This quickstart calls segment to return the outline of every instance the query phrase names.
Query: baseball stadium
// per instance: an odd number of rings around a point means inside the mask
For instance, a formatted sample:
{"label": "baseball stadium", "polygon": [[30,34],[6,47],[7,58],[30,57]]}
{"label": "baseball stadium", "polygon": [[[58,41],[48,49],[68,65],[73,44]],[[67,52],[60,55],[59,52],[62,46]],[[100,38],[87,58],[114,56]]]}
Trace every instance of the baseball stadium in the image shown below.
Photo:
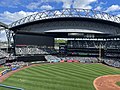
{"label": "baseball stadium", "polygon": [[116,16],[103,12],[95,10],[88,9],[70,8],[66,8],[62,9],[59,9],[43,11],[38,13],[33,14],[11,23],[11,24],[7,25],[0,21],[0,30],[5,30],[6,32],[8,44],[7,48],[0,48],[0,90],[120,90],[120,17]]}

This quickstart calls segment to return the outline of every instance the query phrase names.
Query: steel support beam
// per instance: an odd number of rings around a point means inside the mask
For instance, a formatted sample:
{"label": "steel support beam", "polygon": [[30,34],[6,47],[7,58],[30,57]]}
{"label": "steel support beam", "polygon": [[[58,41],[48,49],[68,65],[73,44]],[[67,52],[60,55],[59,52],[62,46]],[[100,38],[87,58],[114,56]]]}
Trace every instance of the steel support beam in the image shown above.
{"label": "steel support beam", "polygon": [[7,29],[5,30],[8,43],[8,48],[12,47],[11,46],[13,35],[13,31]]}

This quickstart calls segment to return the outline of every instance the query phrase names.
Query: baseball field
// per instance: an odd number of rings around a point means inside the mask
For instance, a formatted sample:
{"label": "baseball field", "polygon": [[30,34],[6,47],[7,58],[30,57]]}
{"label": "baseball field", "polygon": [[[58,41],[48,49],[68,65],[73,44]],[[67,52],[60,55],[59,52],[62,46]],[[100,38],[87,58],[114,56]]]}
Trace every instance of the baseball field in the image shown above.
{"label": "baseball field", "polygon": [[[23,88],[25,90],[95,90],[93,83],[94,79],[100,76],[107,75],[111,75],[120,74],[120,70],[115,68],[110,67],[100,64],[89,64],[71,63],[57,63],[55,64],[44,64],[30,67],[15,73],[4,81],[1,83],[3,84],[11,86],[20,87],[18,88]],[[1,87],[0,90],[12,90],[10,89],[6,89]]]}

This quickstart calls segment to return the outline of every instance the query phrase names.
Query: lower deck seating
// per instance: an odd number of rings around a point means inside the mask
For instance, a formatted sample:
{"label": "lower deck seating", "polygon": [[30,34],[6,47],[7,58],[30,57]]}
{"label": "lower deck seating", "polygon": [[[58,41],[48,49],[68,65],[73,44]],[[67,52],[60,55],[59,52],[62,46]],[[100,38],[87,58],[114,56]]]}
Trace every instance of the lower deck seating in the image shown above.
{"label": "lower deck seating", "polygon": [[75,62],[88,63],[98,63],[99,61],[97,58],[93,57],[59,57],[50,55],[46,55],[45,57],[48,62]]}
{"label": "lower deck seating", "polygon": [[38,54],[55,54],[56,52],[56,50],[52,48],[41,48],[37,47],[33,46],[35,47],[17,47],[15,50],[17,55],[22,55],[31,54],[29,55],[33,54],[31,55]]}
{"label": "lower deck seating", "polygon": [[60,62],[61,59],[56,56],[48,55],[46,55],[45,58],[48,62]]}
{"label": "lower deck seating", "polygon": [[103,59],[103,62],[108,65],[111,66],[115,67],[120,68],[120,59]]}

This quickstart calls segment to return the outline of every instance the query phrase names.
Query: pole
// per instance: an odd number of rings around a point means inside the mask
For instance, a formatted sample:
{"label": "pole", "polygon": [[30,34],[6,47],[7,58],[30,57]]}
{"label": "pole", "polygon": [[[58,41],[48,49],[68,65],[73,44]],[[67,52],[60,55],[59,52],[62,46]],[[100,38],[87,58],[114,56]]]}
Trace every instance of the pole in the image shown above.
{"label": "pole", "polygon": [[99,46],[99,61],[101,61],[101,43]]}

